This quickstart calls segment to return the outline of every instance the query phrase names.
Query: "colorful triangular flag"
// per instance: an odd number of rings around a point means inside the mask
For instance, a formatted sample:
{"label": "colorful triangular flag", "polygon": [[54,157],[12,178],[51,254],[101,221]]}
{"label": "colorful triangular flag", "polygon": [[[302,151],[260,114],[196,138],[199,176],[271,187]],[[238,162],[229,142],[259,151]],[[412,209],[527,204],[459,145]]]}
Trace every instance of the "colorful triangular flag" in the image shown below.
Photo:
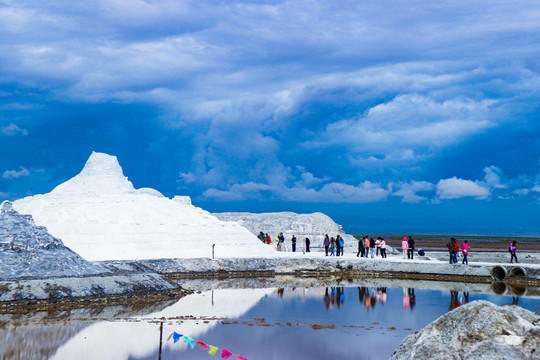
{"label": "colorful triangular flag", "polygon": [[217,347],[211,345],[210,344],[208,353],[211,355],[215,355],[217,353],[218,349]]}

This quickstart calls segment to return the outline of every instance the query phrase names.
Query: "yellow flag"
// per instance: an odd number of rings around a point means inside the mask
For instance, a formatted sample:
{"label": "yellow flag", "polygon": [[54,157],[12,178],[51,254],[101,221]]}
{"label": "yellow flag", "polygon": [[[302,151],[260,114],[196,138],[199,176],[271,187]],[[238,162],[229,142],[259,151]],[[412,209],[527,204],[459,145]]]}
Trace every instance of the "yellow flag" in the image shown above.
{"label": "yellow flag", "polygon": [[209,344],[209,349],[208,353],[211,355],[215,355],[217,353],[218,349],[217,347],[210,345]]}

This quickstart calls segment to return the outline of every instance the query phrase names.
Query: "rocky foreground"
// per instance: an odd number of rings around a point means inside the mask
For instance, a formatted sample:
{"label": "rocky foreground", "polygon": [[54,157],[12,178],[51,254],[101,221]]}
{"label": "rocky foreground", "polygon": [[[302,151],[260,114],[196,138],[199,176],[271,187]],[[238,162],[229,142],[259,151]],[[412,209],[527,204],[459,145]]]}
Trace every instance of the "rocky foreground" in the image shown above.
{"label": "rocky foreground", "polygon": [[540,316],[532,312],[516,306],[500,307],[486,301],[474,301],[442,316],[421,330],[410,335],[402,342],[390,359],[396,360],[407,359],[431,359],[435,360],[462,359],[474,360],[487,359],[493,360],[514,359],[540,359]]}
{"label": "rocky foreground", "polygon": [[110,271],[85,260],[75,252],[65,246],[61,240],[52,236],[45,227],[35,225],[31,215],[21,215],[13,209],[12,205],[8,200],[0,205],[0,280],[16,279],[28,277],[79,276],[106,273]]}

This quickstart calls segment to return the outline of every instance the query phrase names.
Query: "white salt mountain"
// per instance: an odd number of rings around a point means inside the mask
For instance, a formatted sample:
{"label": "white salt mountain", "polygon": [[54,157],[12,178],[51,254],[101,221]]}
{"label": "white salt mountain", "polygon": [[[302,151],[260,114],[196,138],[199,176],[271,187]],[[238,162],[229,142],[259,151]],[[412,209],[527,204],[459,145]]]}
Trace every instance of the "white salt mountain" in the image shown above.
{"label": "white salt mountain", "polygon": [[21,215],[13,209],[11,202],[5,201],[0,207],[0,279],[6,280],[27,277],[37,277],[74,276],[97,274],[108,271],[85,260],[64,245],[61,241],[48,233],[46,227],[36,226],[31,215]]}
{"label": "white salt mountain", "polygon": [[172,200],[165,197],[156,190],[146,188],[135,189],[130,181],[125,177],[116,157],[101,153],[93,152],[80,174],[58,186],[51,193],[24,198],[14,202],[14,208],[23,214],[31,214],[37,224],[47,226],[51,234],[62,239],[67,246],[88,260],[119,260],[212,257],[212,245],[215,244],[215,257],[275,256],[275,252],[268,246],[263,244],[246,229],[235,223],[223,222],[202,209],[192,206],[187,197],[176,197]]}
{"label": "white salt mountain", "polygon": [[250,230],[252,233],[258,235],[260,231],[268,233],[274,242],[279,233],[282,231],[288,243],[294,234],[297,239],[297,251],[302,251],[304,237],[308,237],[311,242],[311,247],[315,247],[322,244],[325,234],[335,237],[340,234],[345,242],[346,247],[357,247],[357,241],[352,235],[348,235],[343,231],[342,226],[336,223],[328,216],[320,212],[308,214],[299,214],[292,212],[259,213],[259,214],[243,212],[228,212],[224,213],[214,213],[214,215],[221,220],[228,221],[234,221]]}

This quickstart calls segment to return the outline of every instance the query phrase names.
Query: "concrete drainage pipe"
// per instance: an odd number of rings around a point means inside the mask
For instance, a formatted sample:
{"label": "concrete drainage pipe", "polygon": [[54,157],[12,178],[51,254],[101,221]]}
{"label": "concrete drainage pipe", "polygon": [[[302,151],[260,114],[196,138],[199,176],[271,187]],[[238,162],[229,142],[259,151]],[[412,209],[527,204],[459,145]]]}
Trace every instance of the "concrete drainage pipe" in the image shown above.
{"label": "concrete drainage pipe", "polygon": [[491,288],[494,293],[498,295],[502,295],[506,293],[507,291],[507,286],[504,282],[500,281],[495,281],[491,283]]}
{"label": "concrete drainage pipe", "polygon": [[509,285],[508,287],[511,294],[518,296],[522,296],[526,295],[527,291],[527,287],[523,286],[521,286]]}
{"label": "concrete drainage pipe", "polygon": [[507,269],[501,266],[496,266],[492,268],[491,272],[491,276],[494,280],[501,281],[505,279],[507,275]]}
{"label": "concrete drainage pipe", "polygon": [[521,277],[526,277],[527,275],[526,271],[524,268],[520,267],[513,267],[512,269],[511,267],[509,274],[510,276]]}

